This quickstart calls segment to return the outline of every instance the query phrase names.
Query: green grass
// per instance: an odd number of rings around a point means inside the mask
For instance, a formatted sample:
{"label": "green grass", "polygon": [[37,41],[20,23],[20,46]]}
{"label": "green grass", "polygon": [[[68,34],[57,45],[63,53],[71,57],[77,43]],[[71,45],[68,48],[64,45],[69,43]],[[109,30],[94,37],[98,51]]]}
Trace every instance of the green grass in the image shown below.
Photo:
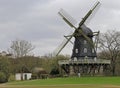
{"label": "green grass", "polygon": [[70,77],[72,78],[61,78],[47,79],[34,80],[24,81],[19,81],[7,83],[10,85],[56,85],[71,84],[99,84],[97,85],[102,84],[107,84],[116,85],[120,85],[120,77],[83,77],[79,78],[75,77]]}
{"label": "green grass", "polygon": [[1,84],[0,87],[1,88],[120,88],[120,77],[83,77],[79,78],[75,77],[70,77],[72,78],[62,78],[46,79],[35,80],[23,81],[18,81],[10,82],[5,84]]}

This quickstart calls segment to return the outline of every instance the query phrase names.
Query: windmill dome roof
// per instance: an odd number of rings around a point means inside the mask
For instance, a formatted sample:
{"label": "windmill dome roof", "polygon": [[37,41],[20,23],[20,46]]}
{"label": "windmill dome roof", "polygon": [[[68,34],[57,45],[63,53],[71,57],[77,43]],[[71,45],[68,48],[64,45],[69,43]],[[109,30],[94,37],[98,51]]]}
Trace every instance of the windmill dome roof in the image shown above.
{"label": "windmill dome roof", "polygon": [[83,32],[87,35],[92,37],[93,35],[93,34],[92,30],[84,25],[81,26]]}

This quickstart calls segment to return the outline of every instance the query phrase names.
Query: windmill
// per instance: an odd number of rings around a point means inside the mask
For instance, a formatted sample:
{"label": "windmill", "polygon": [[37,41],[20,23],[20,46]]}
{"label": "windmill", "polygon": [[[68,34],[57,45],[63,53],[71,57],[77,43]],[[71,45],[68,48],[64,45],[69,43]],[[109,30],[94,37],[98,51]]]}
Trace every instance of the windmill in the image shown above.
{"label": "windmill", "polygon": [[[65,42],[64,40],[63,43],[59,46],[57,50],[55,50],[56,54],[54,55],[58,55],[67,44],[69,42],[70,42],[74,45],[72,54],[71,59],[77,59],[75,58],[79,59],[87,57],[92,58],[98,57],[96,55],[96,48],[95,48],[97,44],[98,43],[94,43],[92,38],[94,37],[92,36],[95,36],[99,34],[99,32],[92,32],[92,30],[88,28],[85,24],[85,22],[90,15],[91,15],[93,11],[100,3],[101,2],[97,2],[93,8],[88,12],[79,24],[79,25],[77,28],[75,25],[77,22],[69,15],[62,9],[57,13],[62,17],[65,22],[73,28],[75,29],[73,33],[68,35],[69,36],[65,36],[66,40],[65,38]],[[75,39],[74,43],[72,42],[71,41],[72,37],[76,38]]]}
{"label": "windmill", "polygon": [[[55,49],[55,55],[58,55],[62,50],[68,43],[69,42],[71,42],[73,44],[73,48],[72,53],[70,60],[64,60],[58,61],[58,63],[61,67],[67,74],[82,73],[88,73],[88,74],[92,72],[94,74],[95,71],[100,72],[101,67],[102,68],[106,68],[109,64],[110,66],[110,60],[95,59],[97,58],[96,50],[97,52],[97,47],[99,31],[98,32],[94,32],[89,28],[85,25],[85,23],[88,18],[99,4],[101,3],[99,2],[97,2],[93,7],[93,8],[89,10],[87,14],[86,14],[83,19],[82,17],[81,23],[80,21],[77,28],[76,26],[76,22],[77,23],[73,18],[62,9],[58,12],[58,13],[68,25],[74,29],[74,32],[69,34],[68,36],[63,36],[66,38],[62,43],[57,49],[56,51]],[[74,43],[70,40],[74,37]],[[96,41],[93,41],[93,37],[95,37],[94,40]]]}

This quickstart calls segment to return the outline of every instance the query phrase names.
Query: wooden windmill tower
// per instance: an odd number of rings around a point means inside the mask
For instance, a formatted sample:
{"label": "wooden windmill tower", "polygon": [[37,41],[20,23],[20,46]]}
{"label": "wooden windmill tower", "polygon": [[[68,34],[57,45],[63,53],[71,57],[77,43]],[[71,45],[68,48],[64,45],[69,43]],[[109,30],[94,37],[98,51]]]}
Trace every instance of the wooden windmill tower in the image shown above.
{"label": "wooden windmill tower", "polygon": [[[99,73],[99,71],[101,66],[103,66],[103,64],[106,66],[110,64],[110,61],[102,60],[97,59],[97,55],[96,52],[97,48],[96,48],[97,46],[97,37],[99,34],[99,30],[98,32],[94,32],[89,28],[85,25],[85,22],[90,15],[91,15],[94,10],[100,3],[101,2],[97,2],[93,7],[93,8],[89,10],[89,11],[81,21],[78,26],[78,27],[75,26],[76,22],[75,20],[62,9],[57,13],[62,17],[65,22],[73,28],[74,28],[74,32],[71,34],[67,36],[65,36],[67,40],[62,43],[62,45],[57,49],[55,53],[56,53],[57,56],[61,51],[67,44],[69,41],[70,43],[73,36],[74,38],[73,49],[71,57],[69,61],[68,60],[64,61],[59,61],[59,64],[64,71],[68,74],[79,73],[89,73],[94,71],[95,72],[96,68]],[[93,41],[93,37],[95,37],[96,39],[95,39],[96,41]]]}

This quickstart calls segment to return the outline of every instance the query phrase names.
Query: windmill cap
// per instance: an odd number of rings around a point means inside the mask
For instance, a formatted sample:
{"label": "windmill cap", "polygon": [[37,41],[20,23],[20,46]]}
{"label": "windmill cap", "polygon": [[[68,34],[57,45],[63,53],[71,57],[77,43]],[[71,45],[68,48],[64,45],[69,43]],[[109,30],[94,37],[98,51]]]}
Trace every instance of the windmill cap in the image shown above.
{"label": "windmill cap", "polygon": [[88,36],[93,37],[93,33],[92,30],[85,25],[83,24],[81,27],[83,32]]}

